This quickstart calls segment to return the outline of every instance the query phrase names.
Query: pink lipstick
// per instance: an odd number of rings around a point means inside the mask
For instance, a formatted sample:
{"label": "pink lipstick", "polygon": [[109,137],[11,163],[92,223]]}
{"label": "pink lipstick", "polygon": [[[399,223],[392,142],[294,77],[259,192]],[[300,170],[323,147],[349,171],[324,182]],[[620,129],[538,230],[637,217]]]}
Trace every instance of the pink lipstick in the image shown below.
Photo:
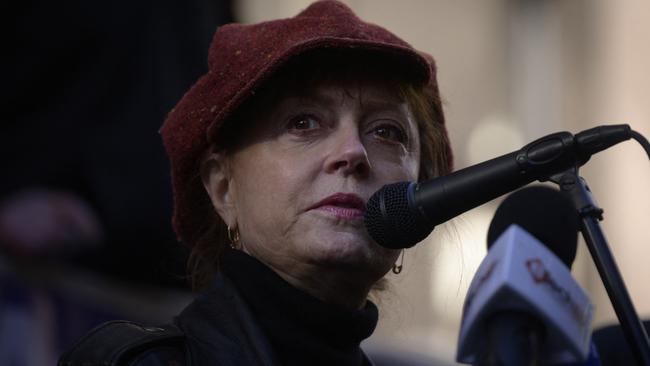
{"label": "pink lipstick", "polygon": [[327,212],[339,218],[348,219],[355,219],[362,218],[365,211],[365,204],[363,199],[356,194],[344,193],[336,193],[325,198],[310,208],[311,209],[315,209]]}

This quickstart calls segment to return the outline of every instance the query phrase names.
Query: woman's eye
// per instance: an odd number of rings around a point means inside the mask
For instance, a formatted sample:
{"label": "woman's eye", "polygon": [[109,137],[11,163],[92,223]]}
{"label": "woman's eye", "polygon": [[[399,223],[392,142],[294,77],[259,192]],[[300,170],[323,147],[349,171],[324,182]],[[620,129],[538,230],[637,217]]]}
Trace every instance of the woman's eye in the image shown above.
{"label": "woman's eye", "polygon": [[288,128],[290,130],[303,131],[316,129],[321,127],[321,126],[318,120],[312,116],[306,115],[301,115],[293,118],[289,121]]}
{"label": "woman's eye", "polygon": [[375,136],[384,140],[402,143],[406,143],[406,136],[402,129],[396,126],[387,124],[385,125],[380,125],[373,129],[373,132]]}

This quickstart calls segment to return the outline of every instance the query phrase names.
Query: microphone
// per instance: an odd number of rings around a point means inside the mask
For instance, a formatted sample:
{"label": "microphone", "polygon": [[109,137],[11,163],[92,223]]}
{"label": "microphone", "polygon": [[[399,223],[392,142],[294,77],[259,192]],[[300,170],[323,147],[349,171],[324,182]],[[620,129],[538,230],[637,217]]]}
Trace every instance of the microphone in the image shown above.
{"label": "microphone", "polygon": [[398,249],[411,247],[428,236],[435,226],[497,197],[537,180],[544,181],[553,175],[575,166],[582,166],[594,154],[632,137],[630,125],[612,125],[593,128],[574,135],[568,132],[554,133],[533,141],[519,150],[426,182],[417,183],[403,182],[386,185],[369,199],[364,219],[366,227],[371,237],[379,244],[387,248]]}
{"label": "microphone", "polygon": [[[457,361],[481,365],[527,365],[534,361],[540,364],[552,364],[575,363],[591,365],[599,364],[590,341],[593,306],[586,294],[572,276],[569,269],[575,256],[577,244],[578,220],[573,203],[557,191],[543,186],[538,186],[519,190],[506,198],[495,214],[488,233],[488,253],[475,274],[465,299],[457,353]],[[541,243],[542,238],[549,247]]]}

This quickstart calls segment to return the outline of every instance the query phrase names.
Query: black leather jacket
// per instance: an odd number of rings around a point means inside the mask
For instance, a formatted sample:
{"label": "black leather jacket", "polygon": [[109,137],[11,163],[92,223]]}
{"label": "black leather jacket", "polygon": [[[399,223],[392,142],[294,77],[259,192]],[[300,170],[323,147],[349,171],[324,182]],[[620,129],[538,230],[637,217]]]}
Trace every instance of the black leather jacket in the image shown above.
{"label": "black leather jacket", "polygon": [[[230,280],[219,273],[210,290],[202,294],[174,319],[174,324],[160,327],[144,327],[131,322],[119,321],[105,323],[94,330],[76,344],[74,348],[63,355],[59,361],[58,366],[96,365],[161,366],[181,365],[204,366],[227,365],[274,366],[279,364],[267,338],[257,324],[249,307],[241,297]],[[364,366],[372,366],[371,360],[364,356]]]}

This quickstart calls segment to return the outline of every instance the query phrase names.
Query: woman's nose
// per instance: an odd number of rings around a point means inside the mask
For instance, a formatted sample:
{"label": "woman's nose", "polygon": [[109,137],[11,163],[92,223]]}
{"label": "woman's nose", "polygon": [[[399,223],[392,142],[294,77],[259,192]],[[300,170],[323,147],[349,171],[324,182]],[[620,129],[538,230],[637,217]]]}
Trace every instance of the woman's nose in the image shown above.
{"label": "woman's nose", "polygon": [[335,173],[339,172],[345,175],[350,175],[367,176],[371,167],[367,151],[360,136],[357,128],[351,128],[343,129],[338,133],[333,136],[333,142],[331,151],[327,159],[325,168],[328,173]]}

